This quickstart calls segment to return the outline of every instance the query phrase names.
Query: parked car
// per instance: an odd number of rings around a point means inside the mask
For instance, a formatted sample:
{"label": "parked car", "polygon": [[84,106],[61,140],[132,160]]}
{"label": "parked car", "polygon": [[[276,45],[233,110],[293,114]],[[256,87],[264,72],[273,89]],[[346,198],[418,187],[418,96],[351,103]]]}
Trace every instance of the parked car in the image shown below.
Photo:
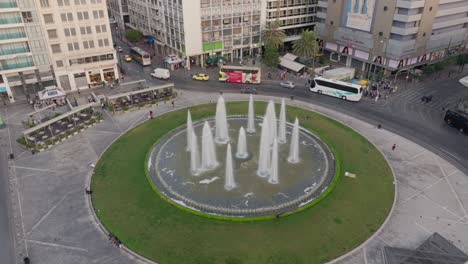
{"label": "parked car", "polygon": [[119,52],[123,52],[123,48],[120,46],[119,46],[115,49]]}
{"label": "parked car", "polygon": [[170,77],[170,71],[168,69],[160,68],[156,68],[150,75],[155,78],[162,79],[169,79]]}
{"label": "parked car", "polygon": [[284,88],[293,89],[295,88],[295,84],[293,82],[289,81],[284,81],[286,82],[282,82],[281,81],[280,86]]}
{"label": "parked car", "polygon": [[205,74],[201,73],[195,75],[193,75],[192,78],[194,80],[204,81],[208,81],[209,80],[209,76]]}
{"label": "parked car", "polygon": [[132,60],[131,56],[129,55],[124,55],[123,59],[124,57],[124,61],[129,62],[133,61]]}
{"label": "parked car", "polygon": [[241,93],[250,94],[257,94],[257,92],[256,88],[252,87],[245,87],[240,89]]}

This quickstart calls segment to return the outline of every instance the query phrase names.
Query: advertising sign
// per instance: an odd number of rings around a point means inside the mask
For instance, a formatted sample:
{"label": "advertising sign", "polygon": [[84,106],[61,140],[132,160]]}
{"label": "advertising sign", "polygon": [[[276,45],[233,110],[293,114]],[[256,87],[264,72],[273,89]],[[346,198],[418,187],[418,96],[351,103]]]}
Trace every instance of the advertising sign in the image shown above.
{"label": "advertising sign", "polygon": [[375,0],[345,0],[345,26],[351,28],[369,32],[371,29],[373,16],[375,5]]}
{"label": "advertising sign", "polygon": [[227,76],[226,82],[235,83],[242,83],[243,81],[243,73],[241,72],[224,72]]}

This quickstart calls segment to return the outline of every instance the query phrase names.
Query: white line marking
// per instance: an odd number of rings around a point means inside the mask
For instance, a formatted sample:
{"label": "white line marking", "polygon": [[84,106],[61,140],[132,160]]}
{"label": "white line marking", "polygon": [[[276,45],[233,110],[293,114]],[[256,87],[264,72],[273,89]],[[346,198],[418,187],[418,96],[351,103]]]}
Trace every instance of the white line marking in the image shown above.
{"label": "white line marking", "polygon": [[437,206],[441,208],[454,216],[458,219],[462,218],[465,216],[460,216],[448,209],[447,207],[440,204],[429,198],[427,195],[423,194],[422,197],[423,197],[427,200],[431,202]]}
{"label": "white line marking", "polygon": [[406,203],[413,198],[419,195],[425,191],[431,188],[435,185],[442,181],[443,180],[445,179],[443,178],[439,178],[439,179],[426,187],[412,195],[403,201],[402,200],[401,205],[405,204]]}
{"label": "white line marking", "polygon": [[47,246],[62,248],[79,251],[86,252],[89,250],[81,248],[76,247],[68,246],[52,243],[45,242],[34,240],[27,239],[24,241],[28,241],[28,242],[37,244]]}
{"label": "white line marking", "polygon": [[436,156],[434,155],[433,154],[433,159],[435,160],[445,179],[448,185],[456,199],[464,214],[464,218],[468,216],[468,214],[459,197],[448,178],[441,166],[440,162]]}
{"label": "white line marking", "polygon": [[59,173],[59,171],[55,171],[51,170],[43,169],[28,167],[25,167],[12,165],[12,166],[9,167],[13,167],[19,169],[23,169],[30,170],[39,171],[46,172]]}
{"label": "white line marking", "polygon": [[368,263],[367,258],[367,256],[366,247],[363,247],[363,251],[364,263],[367,264]]}
{"label": "white line marking", "polygon": [[415,225],[424,231],[430,234],[431,234],[433,233],[426,228],[420,224],[415,221],[414,220]]}
{"label": "white line marking", "polygon": [[69,192],[46,213],[31,229],[31,230],[26,234],[29,235],[33,232],[35,228],[41,224],[52,212],[56,207],[61,204],[70,193],[71,192]]}
{"label": "white line marking", "polygon": [[99,130],[89,130],[86,132],[95,132],[100,133],[115,134],[119,135],[122,133],[120,132],[107,131]]}

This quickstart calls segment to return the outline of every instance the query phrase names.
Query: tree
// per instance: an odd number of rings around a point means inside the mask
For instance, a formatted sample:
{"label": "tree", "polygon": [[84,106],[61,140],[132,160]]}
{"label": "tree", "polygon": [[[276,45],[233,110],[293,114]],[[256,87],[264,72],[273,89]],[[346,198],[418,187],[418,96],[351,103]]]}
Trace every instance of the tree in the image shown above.
{"label": "tree", "polygon": [[315,59],[315,54],[318,52],[319,48],[318,41],[317,43],[315,32],[310,30],[306,30],[301,33],[301,38],[294,41],[293,44],[293,50],[295,54],[301,57],[312,58],[312,67],[314,67]]}
{"label": "tree", "polygon": [[133,30],[128,30],[125,34],[125,36],[129,41],[134,43],[140,41],[143,37],[143,33],[141,31],[132,29]]}
{"label": "tree", "polygon": [[274,46],[272,47],[278,48],[284,45],[284,40],[286,37],[284,30],[280,29],[280,24],[279,20],[275,20],[267,25],[265,29],[262,33],[262,38],[265,44],[268,43],[272,45]]}
{"label": "tree", "polygon": [[276,67],[279,63],[279,55],[278,50],[275,46],[274,44],[268,42],[266,43],[265,44],[265,51],[263,57],[263,63],[269,67],[272,68]]}

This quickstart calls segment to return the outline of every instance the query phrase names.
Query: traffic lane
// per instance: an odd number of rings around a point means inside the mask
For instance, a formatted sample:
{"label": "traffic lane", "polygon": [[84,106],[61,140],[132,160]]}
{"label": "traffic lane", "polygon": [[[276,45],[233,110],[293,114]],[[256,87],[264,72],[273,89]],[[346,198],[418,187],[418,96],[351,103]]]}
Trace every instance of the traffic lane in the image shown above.
{"label": "traffic lane", "polygon": [[[373,104],[368,102],[351,102],[328,96],[321,95],[308,91],[305,87],[301,89],[285,90],[276,85],[269,85],[262,84],[256,88],[259,94],[289,97],[293,95],[295,100],[302,100],[345,113],[375,125],[380,124],[386,129],[390,131],[405,137],[433,151],[443,157],[453,162],[460,169],[468,173],[468,160],[461,158],[468,156],[467,137],[448,126],[444,125],[442,117],[434,123],[430,122],[424,122],[418,119],[413,118],[413,116],[390,112],[386,109],[379,108],[375,108]],[[188,81],[184,80],[177,82],[180,89],[184,89],[208,92],[212,92],[214,87],[208,85],[206,81],[204,86],[192,81],[193,85],[187,85]],[[242,85],[234,86],[234,84],[218,83],[221,85],[216,85],[216,90],[228,93],[239,93]]]}
{"label": "traffic lane", "polygon": [[5,148],[0,148],[0,238],[2,242],[0,248],[0,255],[1,263],[10,264],[14,263],[14,246],[13,232],[11,228],[12,226],[10,219],[10,206],[8,198],[9,196],[8,185],[8,171],[7,156]]}

